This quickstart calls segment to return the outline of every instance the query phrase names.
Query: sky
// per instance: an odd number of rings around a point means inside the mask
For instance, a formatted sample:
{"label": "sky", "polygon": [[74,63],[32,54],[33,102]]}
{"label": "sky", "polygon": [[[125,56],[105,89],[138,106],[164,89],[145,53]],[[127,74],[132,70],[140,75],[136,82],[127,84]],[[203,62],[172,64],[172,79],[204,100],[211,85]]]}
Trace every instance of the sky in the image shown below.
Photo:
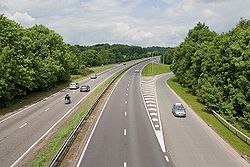
{"label": "sky", "polygon": [[124,44],[142,46],[155,46],[172,47],[176,46],[182,42],[190,29],[194,27],[199,21],[205,23],[213,31],[218,33],[227,32],[234,27],[239,22],[241,18],[250,19],[250,0],[0,0],[0,13],[17,22],[26,28],[31,27],[36,24],[42,24],[58,33],[63,37],[65,42],[70,44],[91,45],[104,43],[115,44]]}

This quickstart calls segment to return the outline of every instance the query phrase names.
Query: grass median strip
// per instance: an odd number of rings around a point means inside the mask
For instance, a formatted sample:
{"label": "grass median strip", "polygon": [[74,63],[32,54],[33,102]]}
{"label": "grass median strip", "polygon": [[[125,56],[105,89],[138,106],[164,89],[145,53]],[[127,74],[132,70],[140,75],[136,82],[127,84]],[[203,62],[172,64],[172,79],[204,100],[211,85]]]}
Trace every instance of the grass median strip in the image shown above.
{"label": "grass median strip", "polygon": [[229,143],[242,155],[246,155],[250,158],[250,146],[244,142],[235,135],[222,124],[218,119],[214,117],[212,113],[205,111],[205,106],[199,102],[198,101],[197,97],[192,95],[188,92],[188,89],[184,88],[179,84],[178,84],[176,79],[175,77],[171,77],[171,78],[167,80],[167,84],[187,103],[206,123],[210,126],[223,138]]}
{"label": "grass median strip", "polygon": [[164,73],[171,72],[170,70],[170,66],[161,64],[153,63],[151,63],[146,66],[144,68],[142,72],[142,76],[152,76],[162,74]]}
{"label": "grass median strip", "polygon": [[78,124],[85,113],[89,110],[91,106],[100,94],[111,81],[117,76],[126,70],[128,68],[119,71],[108,79],[91,93],[84,101],[79,107],[77,111],[71,116],[67,122],[63,125],[59,129],[53,136],[49,144],[45,147],[42,150],[36,157],[28,166],[32,167],[41,166],[48,166],[49,163],[56,154],[62,145],[76,125]]}

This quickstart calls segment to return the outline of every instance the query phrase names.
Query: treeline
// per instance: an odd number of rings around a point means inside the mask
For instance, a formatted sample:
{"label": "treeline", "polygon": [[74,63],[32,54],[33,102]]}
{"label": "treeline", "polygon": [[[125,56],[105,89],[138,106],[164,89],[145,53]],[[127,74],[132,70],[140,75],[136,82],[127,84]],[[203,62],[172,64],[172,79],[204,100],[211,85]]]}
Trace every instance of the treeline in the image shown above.
{"label": "treeline", "polygon": [[250,20],[242,20],[237,25],[237,26],[227,33],[218,34],[209,30],[209,27],[199,22],[194,28],[189,31],[187,36],[184,41],[179,46],[174,49],[173,56],[173,63],[171,67],[177,78],[179,83],[185,87],[189,88],[192,92],[198,96],[199,100],[212,109],[222,114],[232,123],[236,123],[241,125],[248,130],[250,129]]}
{"label": "treeline", "polygon": [[[29,93],[35,91],[42,91],[61,82],[66,82],[70,80],[70,74],[82,74],[86,72],[88,67],[121,62],[140,58],[150,56],[147,49],[138,46],[118,45],[101,44],[99,45],[89,46],[69,45],[65,43],[60,35],[54,31],[42,25],[36,25],[30,28],[24,28],[17,23],[9,19],[3,15],[0,15],[0,107],[6,106],[11,101],[17,98],[24,96]],[[151,52],[156,52],[160,48],[156,48]]]}

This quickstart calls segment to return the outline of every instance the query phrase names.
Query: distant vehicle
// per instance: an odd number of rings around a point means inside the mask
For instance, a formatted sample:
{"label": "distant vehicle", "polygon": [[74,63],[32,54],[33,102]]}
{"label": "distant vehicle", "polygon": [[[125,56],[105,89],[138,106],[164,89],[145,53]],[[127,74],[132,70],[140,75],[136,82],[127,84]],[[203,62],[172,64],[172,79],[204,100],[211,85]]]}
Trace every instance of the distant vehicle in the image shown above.
{"label": "distant vehicle", "polygon": [[184,107],[181,103],[175,103],[174,105],[173,103],[172,110],[173,115],[177,117],[177,116],[180,117],[186,117],[186,109]]}
{"label": "distant vehicle", "polygon": [[123,63],[123,65],[126,65],[126,63]]}
{"label": "distant vehicle", "polygon": [[79,83],[70,83],[69,88],[70,89],[78,89],[79,87]]}
{"label": "distant vehicle", "polygon": [[139,73],[141,71],[137,69],[136,68],[135,73]]}
{"label": "distant vehicle", "polygon": [[90,86],[88,85],[82,85],[80,88],[80,92],[86,92],[90,91]]}
{"label": "distant vehicle", "polygon": [[92,74],[90,78],[92,79],[96,79],[97,77],[96,73],[95,75],[94,73],[93,76]]}

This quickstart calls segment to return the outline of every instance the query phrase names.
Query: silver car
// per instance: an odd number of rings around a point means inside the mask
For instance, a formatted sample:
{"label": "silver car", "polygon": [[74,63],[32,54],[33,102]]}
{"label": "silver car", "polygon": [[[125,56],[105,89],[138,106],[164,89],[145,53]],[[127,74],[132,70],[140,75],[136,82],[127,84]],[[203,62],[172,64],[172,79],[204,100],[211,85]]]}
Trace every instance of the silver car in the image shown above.
{"label": "silver car", "polygon": [[177,117],[177,116],[180,117],[186,117],[186,109],[184,107],[181,103],[175,103],[174,105],[173,103],[172,110],[173,115]]}
{"label": "silver car", "polygon": [[78,89],[79,87],[79,83],[70,83],[69,88],[70,89]]}
{"label": "silver car", "polygon": [[90,78],[92,79],[96,79],[97,77],[96,73],[95,75],[94,73],[93,76],[92,74]]}

